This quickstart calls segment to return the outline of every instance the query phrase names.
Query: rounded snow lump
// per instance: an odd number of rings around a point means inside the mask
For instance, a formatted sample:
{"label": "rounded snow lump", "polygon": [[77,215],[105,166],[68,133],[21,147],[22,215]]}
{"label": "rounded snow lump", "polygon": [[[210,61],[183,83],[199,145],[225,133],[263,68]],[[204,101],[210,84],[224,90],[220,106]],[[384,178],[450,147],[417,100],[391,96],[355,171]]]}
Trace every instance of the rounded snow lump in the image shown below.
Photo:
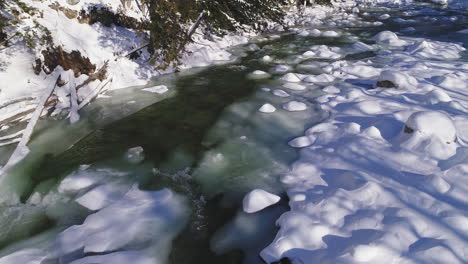
{"label": "rounded snow lump", "polygon": [[455,126],[450,117],[443,113],[434,111],[421,111],[413,114],[409,117],[406,123],[404,128],[404,132],[408,134],[413,134],[414,132],[418,132],[426,136],[434,136],[440,139],[444,142],[449,143],[456,141],[456,130]]}
{"label": "rounded snow lump", "polygon": [[292,101],[283,105],[283,109],[284,109],[288,111],[303,111],[307,109],[307,105],[304,103],[297,101]]}
{"label": "rounded snow lump", "polygon": [[267,103],[267,104],[262,105],[259,109],[260,112],[265,113],[272,113],[276,111],[276,108],[272,105]]}
{"label": "rounded snow lump", "polygon": [[393,46],[402,46],[406,44],[406,42],[402,40],[399,39],[397,35],[393,32],[389,31],[383,31],[374,36],[374,40],[379,44],[385,44]]}
{"label": "rounded snow lump", "polygon": [[413,77],[403,72],[401,72],[393,70],[386,70],[381,73],[376,86],[380,87],[391,88],[391,86],[395,87],[396,88],[410,88],[414,87],[418,85],[418,81]]}
{"label": "rounded snow lump", "polygon": [[293,73],[288,73],[284,75],[281,79],[281,80],[289,82],[301,82],[301,79],[297,74]]}
{"label": "rounded snow lump", "polygon": [[249,213],[254,213],[262,210],[267,207],[277,203],[280,199],[280,197],[274,194],[273,194],[261,189],[255,189],[247,194],[244,198],[243,201],[243,208],[244,212]]}

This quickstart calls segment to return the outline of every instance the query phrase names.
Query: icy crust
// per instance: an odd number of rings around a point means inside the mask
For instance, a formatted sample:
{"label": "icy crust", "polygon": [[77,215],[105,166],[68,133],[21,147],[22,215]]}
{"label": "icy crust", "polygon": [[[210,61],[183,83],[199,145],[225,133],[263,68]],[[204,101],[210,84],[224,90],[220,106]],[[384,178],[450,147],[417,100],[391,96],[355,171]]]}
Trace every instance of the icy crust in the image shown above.
{"label": "icy crust", "polygon": [[[373,61],[386,63],[381,69],[371,61],[346,62],[339,61],[319,66],[336,79],[322,89],[325,94],[315,99],[321,108],[331,113],[329,119],[308,129],[306,133],[288,142],[291,147],[301,149],[300,157],[292,166],[290,172],[280,177],[289,197],[291,210],[280,217],[277,222],[280,229],[272,243],[261,252],[261,256],[268,264],[287,257],[294,264],[307,263],[468,263],[468,233],[467,198],[464,194],[468,188],[466,178],[468,171],[467,131],[468,127],[468,99],[466,95],[468,80],[468,63],[456,60],[465,49],[458,44],[407,38],[403,40],[392,32],[383,32],[374,37],[378,44],[373,48],[383,50]],[[396,86],[380,87],[375,84],[382,81],[392,82]],[[305,77],[301,76],[301,81],[292,84],[299,85],[304,82]],[[363,46],[358,44],[353,47],[359,51]]]}
{"label": "icy crust", "polygon": [[[23,213],[17,216],[17,221],[12,221],[12,229],[16,228],[15,222],[26,222],[17,224],[26,229],[45,218],[44,212],[49,218],[56,220],[59,225],[68,226],[67,222],[74,218],[76,211],[82,210],[73,200],[92,211],[81,224],[73,225],[62,231],[57,230],[37,244],[27,243],[20,251],[15,251],[0,258],[0,264],[21,263],[72,263],[76,264],[93,263],[97,264],[118,263],[154,264],[165,263],[171,248],[172,241],[185,225],[190,212],[185,198],[167,189],[156,191],[144,191],[134,184],[133,177],[129,172],[83,165],[77,170],[64,178],[57,187],[43,197],[37,192],[28,200],[27,204],[19,208]],[[16,216],[15,212],[11,208],[4,220]]]}

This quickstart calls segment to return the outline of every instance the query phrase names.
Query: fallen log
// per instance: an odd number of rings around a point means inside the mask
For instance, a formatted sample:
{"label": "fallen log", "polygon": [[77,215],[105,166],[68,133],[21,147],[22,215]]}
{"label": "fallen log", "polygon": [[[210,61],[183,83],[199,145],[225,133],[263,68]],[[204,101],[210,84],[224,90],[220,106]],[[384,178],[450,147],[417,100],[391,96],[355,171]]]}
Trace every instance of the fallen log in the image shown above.
{"label": "fallen log", "polygon": [[24,132],[22,137],[17,146],[15,150],[5,165],[0,171],[0,183],[3,179],[3,175],[8,169],[12,167],[26,156],[30,151],[28,147],[26,146],[29,141],[34,129],[34,128],[38,121],[45,107],[47,102],[55,89],[58,83],[61,78],[60,74],[52,87],[49,88],[41,99],[30,120]]}
{"label": "fallen log", "polygon": [[80,110],[85,106],[90,103],[93,99],[97,97],[101,92],[113,79],[112,78],[109,80],[104,84],[100,87],[97,88],[80,103],[78,107],[78,110]]}

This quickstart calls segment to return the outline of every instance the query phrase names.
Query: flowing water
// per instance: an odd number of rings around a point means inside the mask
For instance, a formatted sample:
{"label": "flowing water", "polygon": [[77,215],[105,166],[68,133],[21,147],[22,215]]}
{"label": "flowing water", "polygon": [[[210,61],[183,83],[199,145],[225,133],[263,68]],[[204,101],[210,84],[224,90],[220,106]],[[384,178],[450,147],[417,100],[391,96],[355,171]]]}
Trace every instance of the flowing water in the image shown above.
{"label": "flowing water", "polygon": [[[174,230],[166,239],[173,246],[164,255],[172,264],[197,263],[261,263],[258,253],[273,240],[277,229],[274,221],[289,208],[279,180],[280,175],[287,173],[290,165],[297,157],[297,151],[287,145],[288,141],[303,134],[304,130],[326,117],[326,113],[320,112],[314,104],[314,98],[321,94],[322,85],[311,84],[303,91],[289,91],[290,97],[278,97],[265,88],[277,89],[284,83],[279,80],[280,73],[274,73],[268,78],[253,78],[251,73],[257,69],[270,73],[275,64],[262,61],[265,54],[273,57],[283,64],[297,64],[296,54],[301,54],[314,45],[339,46],[346,51],[353,42],[353,36],[364,42],[371,43],[370,37],[383,30],[399,31],[408,26],[394,21],[397,17],[417,21],[410,25],[417,30],[402,34],[468,44],[467,38],[454,32],[468,27],[466,14],[445,11],[430,16],[439,18],[435,21],[421,11],[427,5],[420,5],[406,10],[369,9],[363,19],[371,22],[385,12],[393,17],[380,26],[340,28],[343,33],[341,38],[301,37],[288,32],[258,43],[260,50],[252,52],[247,45],[232,50],[240,59],[230,63],[158,77],[151,85],[167,85],[170,91],[162,95],[146,92],[137,87],[108,93],[113,97],[98,100],[82,113],[82,121],[72,127],[59,120],[40,123],[30,145],[33,152],[11,171],[7,182],[2,185],[2,224],[12,222],[0,232],[0,256],[13,252],[18,249],[39,244],[44,248],[54,244],[53,240],[60,232],[73,225],[81,224],[87,216],[94,213],[70,199],[62,199],[56,190],[65,176],[83,170],[99,178],[101,174],[122,172],[123,176],[118,179],[118,188],[128,188],[136,182],[141,190],[157,190],[168,188],[186,198],[179,205],[185,213],[174,224]],[[283,196],[281,203],[254,214],[242,213],[241,199],[249,190],[260,188]],[[273,113],[262,113],[257,110],[266,102],[279,106],[294,99],[303,102],[308,106],[306,111],[291,112],[279,109]],[[138,146],[144,148],[144,161],[136,164],[125,160],[126,150]],[[362,60],[373,59],[375,52],[362,52],[346,56],[345,60]],[[321,74],[320,68],[302,67],[294,71],[309,74]],[[328,62],[334,60],[310,60],[305,63]],[[6,155],[12,149],[4,148],[1,152]],[[48,263],[59,263],[59,259],[50,259]],[[67,256],[72,260],[78,256]]]}

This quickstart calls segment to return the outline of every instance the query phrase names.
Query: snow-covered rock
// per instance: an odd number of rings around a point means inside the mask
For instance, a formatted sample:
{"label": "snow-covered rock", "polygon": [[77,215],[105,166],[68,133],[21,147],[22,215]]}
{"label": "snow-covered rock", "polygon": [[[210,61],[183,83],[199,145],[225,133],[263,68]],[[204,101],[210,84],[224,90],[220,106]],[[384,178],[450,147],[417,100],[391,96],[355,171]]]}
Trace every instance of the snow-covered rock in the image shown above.
{"label": "snow-covered rock", "polygon": [[276,108],[272,105],[268,103],[263,105],[259,108],[259,112],[266,113],[272,113],[276,111]]}
{"label": "snow-covered rock", "polygon": [[249,213],[254,213],[262,210],[267,207],[272,205],[275,204],[280,201],[281,198],[278,196],[261,189],[255,189],[247,194],[244,198],[243,201],[243,208],[244,212]]}
{"label": "snow-covered rock", "polygon": [[390,31],[383,31],[374,36],[374,40],[379,44],[381,44],[393,46],[402,46],[407,45],[407,42],[403,40],[400,40],[396,34]]}
{"label": "snow-covered rock", "polygon": [[307,105],[305,103],[297,101],[291,101],[283,105],[283,109],[294,112],[297,111],[303,111],[307,109]]}
{"label": "snow-covered rock", "polygon": [[301,82],[302,80],[302,79],[298,74],[294,73],[289,73],[285,74],[282,78],[281,76],[281,80],[288,82]]}
{"label": "snow-covered rock", "polygon": [[128,149],[125,155],[126,160],[131,163],[135,164],[139,163],[143,161],[145,157],[144,154],[144,150],[141,146],[137,146],[139,147],[136,147]]}
{"label": "snow-covered rock", "polygon": [[391,83],[394,84],[394,88],[412,89],[416,88],[418,84],[418,81],[413,77],[404,72],[402,72],[394,70],[386,70],[381,73],[381,74],[378,79],[378,84],[386,81]]}
{"label": "snow-covered rock", "polygon": [[421,111],[413,114],[409,117],[402,132],[400,145],[405,148],[428,154],[439,159],[446,159],[454,155],[456,151],[457,130],[451,118],[442,112],[432,111]]}

